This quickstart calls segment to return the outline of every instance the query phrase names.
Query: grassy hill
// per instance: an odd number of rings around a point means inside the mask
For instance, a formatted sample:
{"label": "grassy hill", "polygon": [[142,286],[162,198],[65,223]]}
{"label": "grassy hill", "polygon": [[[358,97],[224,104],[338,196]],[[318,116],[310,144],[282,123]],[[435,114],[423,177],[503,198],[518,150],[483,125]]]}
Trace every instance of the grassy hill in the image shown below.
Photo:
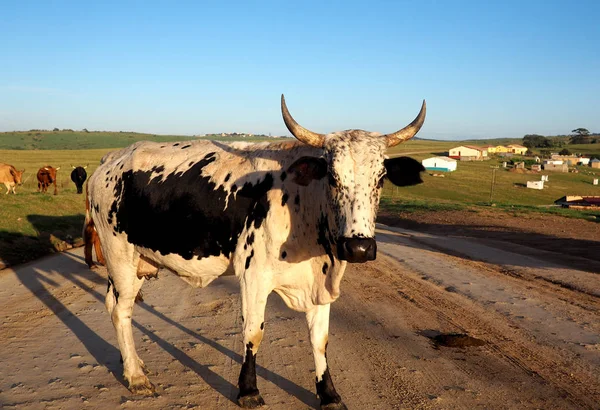
{"label": "grassy hill", "polygon": [[[33,130],[29,131],[0,132],[0,149],[11,150],[57,150],[121,148],[142,140],[161,142],[181,141],[195,139],[230,140],[242,139],[241,136],[224,137],[219,134],[208,135],[201,138],[177,135],[160,135],[130,132],[115,132],[95,131],[91,132],[66,130],[58,131],[44,131]],[[244,138],[245,141],[260,141],[269,137],[260,135]]]}

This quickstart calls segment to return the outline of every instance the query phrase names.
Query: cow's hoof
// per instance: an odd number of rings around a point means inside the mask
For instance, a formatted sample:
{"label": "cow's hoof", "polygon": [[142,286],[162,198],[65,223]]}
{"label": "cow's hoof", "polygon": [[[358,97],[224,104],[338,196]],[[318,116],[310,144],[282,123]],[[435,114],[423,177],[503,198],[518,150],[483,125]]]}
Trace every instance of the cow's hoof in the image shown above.
{"label": "cow's hoof", "polygon": [[133,394],[140,395],[145,395],[149,396],[153,395],[155,391],[155,387],[149,380],[146,376],[137,376],[132,378],[131,382],[129,384],[129,389]]}
{"label": "cow's hoof", "polygon": [[338,402],[340,403],[330,403],[322,405],[320,407],[321,410],[347,410],[347,409],[346,405],[342,402]]}
{"label": "cow's hoof", "polygon": [[261,397],[260,393],[254,393],[254,394],[238,397],[238,403],[240,407],[249,409],[254,408],[256,408],[265,405],[264,399]]}

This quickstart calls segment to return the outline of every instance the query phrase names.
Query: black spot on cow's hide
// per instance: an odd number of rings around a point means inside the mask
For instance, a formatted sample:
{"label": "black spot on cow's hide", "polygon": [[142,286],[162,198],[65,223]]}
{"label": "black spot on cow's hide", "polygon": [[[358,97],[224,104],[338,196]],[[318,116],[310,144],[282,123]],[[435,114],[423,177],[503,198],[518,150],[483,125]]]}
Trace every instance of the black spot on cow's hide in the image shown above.
{"label": "black spot on cow's hide", "polygon": [[334,265],[334,257],[332,247],[333,239],[329,227],[327,216],[322,213],[319,219],[317,228],[318,230],[317,244],[321,245],[329,257],[332,268]]}
{"label": "black spot on cow's hide", "polygon": [[289,197],[287,193],[284,193],[282,196],[282,200],[281,205],[284,207],[287,202]]}
{"label": "black spot on cow's hide", "polygon": [[325,262],[323,265],[322,269],[322,273],[325,274],[327,274],[328,266],[329,265]]}
{"label": "black spot on cow's hide", "polygon": [[281,258],[284,259],[287,257],[287,252],[285,251],[283,251],[281,255]]}
{"label": "black spot on cow's hide", "polygon": [[281,181],[285,181],[286,177],[287,177],[287,173],[284,171],[283,171],[280,176]]}
{"label": "black spot on cow's hide", "polygon": [[224,180],[224,182],[228,182],[232,175],[232,174],[230,171],[226,176]]}
{"label": "black spot on cow's hide", "polygon": [[185,145],[180,148],[182,149],[186,149],[192,146],[189,144],[187,145]]}
{"label": "black spot on cow's hide", "polygon": [[252,259],[254,255],[254,251],[252,249],[250,255],[246,258],[245,267],[245,269],[248,269],[250,265]]}
{"label": "black spot on cow's hide", "polygon": [[200,259],[204,257],[223,255],[229,256],[234,250],[245,223],[250,226],[260,227],[269,210],[267,195],[273,184],[273,179],[271,173],[265,173],[261,181],[255,184],[245,183],[236,195],[232,195],[222,186],[217,187],[210,177],[202,174],[203,168],[216,160],[215,153],[210,153],[186,171],[152,177],[152,171],[126,171],[117,181],[114,189],[115,199],[108,214],[109,224],[116,219],[115,232],[126,233],[129,242],[165,254],[177,254],[188,260],[196,256]]}

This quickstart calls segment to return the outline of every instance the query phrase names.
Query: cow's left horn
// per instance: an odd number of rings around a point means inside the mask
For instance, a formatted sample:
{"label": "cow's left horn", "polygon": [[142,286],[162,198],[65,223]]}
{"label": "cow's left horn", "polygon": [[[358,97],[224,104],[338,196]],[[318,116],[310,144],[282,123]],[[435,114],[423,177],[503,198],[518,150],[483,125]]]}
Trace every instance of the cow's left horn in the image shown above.
{"label": "cow's left horn", "polygon": [[401,143],[415,136],[422,126],[424,122],[426,114],[426,103],[424,99],[422,105],[420,112],[417,117],[408,125],[402,129],[394,133],[385,135],[383,136],[386,138],[388,147],[392,147]]}
{"label": "cow's left horn", "polygon": [[293,136],[302,142],[315,147],[323,147],[325,136],[322,134],[315,133],[304,128],[297,123],[293,118],[289,112],[285,103],[285,99],[282,93],[281,100],[281,106],[283,118],[286,126]]}

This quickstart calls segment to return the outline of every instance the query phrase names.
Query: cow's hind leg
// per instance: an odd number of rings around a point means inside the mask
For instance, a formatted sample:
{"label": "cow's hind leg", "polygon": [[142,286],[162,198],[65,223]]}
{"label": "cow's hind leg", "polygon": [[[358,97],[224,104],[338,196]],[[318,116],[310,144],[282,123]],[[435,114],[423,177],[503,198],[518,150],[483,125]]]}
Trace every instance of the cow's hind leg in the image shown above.
{"label": "cow's hind leg", "polygon": [[264,332],[264,314],[268,295],[271,291],[266,291],[260,287],[260,281],[249,281],[253,284],[250,284],[244,278],[241,283],[242,318],[243,322],[244,359],[241,370],[238,382],[239,392],[237,399],[240,406],[244,408],[255,408],[264,405],[265,403],[257,387],[256,374],[256,357]]}
{"label": "cow's hind leg", "polygon": [[132,261],[122,262],[116,267],[111,265],[109,257],[108,271],[110,276],[106,301],[106,306],[115,328],[124,368],[123,375],[128,384],[128,388],[133,393],[151,395],[154,391],[154,386],[144,373],[144,364],[136,353],[132,329],[132,313],[135,299],[145,279],[137,277],[137,257]]}
{"label": "cow's hind leg", "polygon": [[325,305],[317,305],[306,313],[306,316],[309,329],[310,339],[315,361],[316,385],[317,395],[320,397],[321,410],[345,410],[346,408],[340,396],[336,391],[331,378],[328,367],[326,353],[328,338],[330,304]]}

